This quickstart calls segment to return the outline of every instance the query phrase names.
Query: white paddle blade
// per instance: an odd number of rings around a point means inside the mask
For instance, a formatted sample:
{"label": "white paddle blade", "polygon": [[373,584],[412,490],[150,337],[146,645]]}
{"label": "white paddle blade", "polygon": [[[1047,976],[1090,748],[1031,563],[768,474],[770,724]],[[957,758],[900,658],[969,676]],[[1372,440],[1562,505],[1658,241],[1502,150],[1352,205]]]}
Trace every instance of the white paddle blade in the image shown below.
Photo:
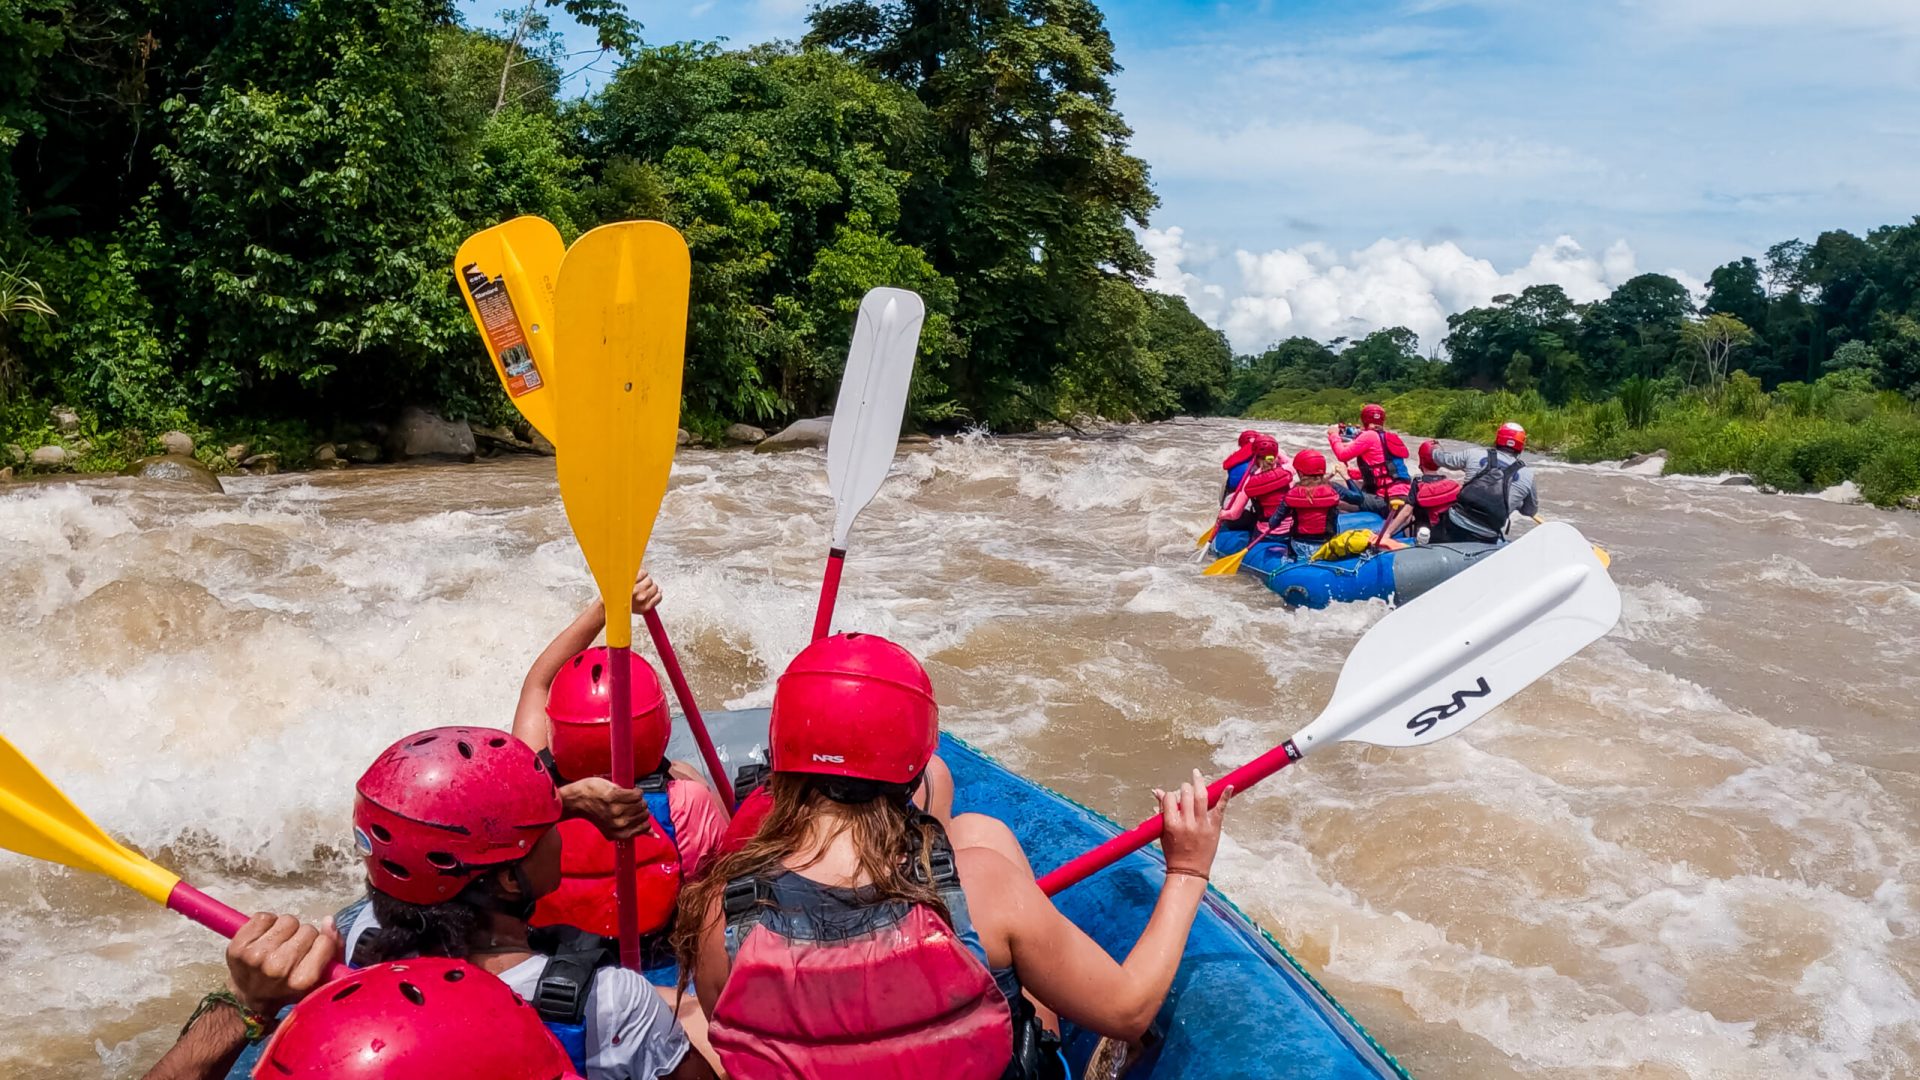
{"label": "white paddle blade", "polygon": [[883,287],[871,290],[862,300],[835,409],[828,444],[828,475],[836,512],[831,547],[844,550],[854,519],[875,496],[886,477],[895,456],[924,316],[924,305],[919,295],[907,290]]}
{"label": "white paddle blade", "polygon": [[1620,594],[1586,539],[1570,524],[1552,523],[1538,528],[1378,622],[1351,651],[1327,709],[1292,740],[1302,754],[1333,742],[1351,740],[1395,747],[1423,745],[1454,735],[1609,631],[1618,621]]}

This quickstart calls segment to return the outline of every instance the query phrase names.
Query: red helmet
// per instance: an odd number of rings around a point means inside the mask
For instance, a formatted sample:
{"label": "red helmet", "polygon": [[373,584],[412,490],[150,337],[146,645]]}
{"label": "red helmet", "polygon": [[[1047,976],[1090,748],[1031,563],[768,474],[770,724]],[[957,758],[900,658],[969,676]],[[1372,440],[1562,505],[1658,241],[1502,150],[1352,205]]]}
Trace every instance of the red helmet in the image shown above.
{"label": "red helmet", "polygon": [[1273,436],[1256,433],[1250,444],[1253,456],[1256,460],[1271,457],[1277,457],[1279,453],[1279,444]]}
{"label": "red helmet", "polygon": [[1363,406],[1360,413],[1361,422],[1363,426],[1378,424],[1384,425],[1386,413],[1380,404],[1370,403]]}
{"label": "red helmet", "polygon": [[[611,775],[610,704],[610,652],[604,647],[592,647],[576,655],[563,666],[550,685],[547,707],[550,747],[559,775],[570,780]],[[629,652],[633,758],[636,775],[645,776],[657,769],[665,753],[671,733],[665,694],[655,671],[645,658]]]}
{"label": "red helmet", "polygon": [[442,727],[407,736],[384,751],[359,780],[353,814],[355,841],[366,862],[370,886],[402,902],[425,905],[446,902],[488,870],[522,860],[561,816],[561,802],[551,778],[535,753],[517,738],[494,728]]}
{"label": "red helmet", "polygon": [[1422,470],[1429,473],[1438,472],[1441,467],[1434,456],[1438,444],[1433,440],[1426,440],[1419,445],[1418,452],[1419,464]]}
{"label": "red helmet", "polygon": [[1527,437],[1526,430],[1519,424],[1511,421],[1502,424],[1495,435],[1494,446],[1518,454],[1524,450]]}
{"label": "red helmet", "polygon": [[929,678],[920,663],[902,647],[876,635],[842,633],[812,643],[795,658],[777,682],[770,723],[771,766],[774,771],[820,774],[903,784],[917,779],[933,755],[938,735],[938,711]]}
{"label": "red helmet", "polygon": [[456,1076],[472,1080],[578,1080],[567,1055],[531,1007],[502,981],[462,959],[420,958],[370,966],[317,989],[293,1010],[266,1046],[252,1075],[258,1080],[437,1080]]}
{"label": "red helmet", "polygon": [[1241,432],[1238,437],[1238,447],[1245,448],[1259,436],[1258,432],[1252,429],[1248,429]]}
{"label": "red helmet", "polygon": [[1303,449],[1295,454],[1293,460],[1294,471],[1302,477],[1325,475],[1327,468],[1325,456],[1319,451],[1311,449]]}

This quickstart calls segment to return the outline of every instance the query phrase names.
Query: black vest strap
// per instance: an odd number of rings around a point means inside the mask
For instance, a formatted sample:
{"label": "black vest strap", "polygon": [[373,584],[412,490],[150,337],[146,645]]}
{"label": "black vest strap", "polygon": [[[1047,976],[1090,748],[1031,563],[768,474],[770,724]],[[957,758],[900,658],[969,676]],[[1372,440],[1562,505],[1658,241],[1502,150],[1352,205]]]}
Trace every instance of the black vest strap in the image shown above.
{"label": "black vest strap", "polygon": [[550,951],[544,946],[552,945],[551,954],[540,976],[531,1002],[543,1020],[563,1024],[577,1024],[582,1022],[596,971],[615,962],[617,957],[605,938],[573,927],[562,926],[535,931],[533,944],[538,951]]}

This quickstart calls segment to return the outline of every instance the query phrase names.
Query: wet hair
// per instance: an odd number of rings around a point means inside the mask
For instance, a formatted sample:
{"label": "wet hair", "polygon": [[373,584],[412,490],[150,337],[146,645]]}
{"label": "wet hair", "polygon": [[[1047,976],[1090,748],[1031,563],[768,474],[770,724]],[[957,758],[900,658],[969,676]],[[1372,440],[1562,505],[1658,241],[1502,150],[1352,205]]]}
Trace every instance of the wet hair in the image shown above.
{"label": "wet hair", "polygon": [[368,893],[378,927],[365,932],[349,960],[359,966],[418,956],[468,959],[478,937],[488,929],[490,911],[511,911],[516,903],[500,895],[491,872],[472,882],[451,900],[428,906],[401,901],[370,887]]}
{"label": "wet hair", "polygon": [[930,907],[950,926],[953,919],[932,883],[931,853],[940,827],[937,821],[911,805],[909,797],[920,781],[899,785],[797,773],[775,773],[767,783],[772,805],[753,837],[739,850],[720,858],[682,889],[670,941],[679,963],[682,991],[687,986],[697,962],[701,938],[729,881],[746,876],[776,876],[787,871],[785,860],[805,849],[820,818],[829,819],[819,849],[843,834],[853,841],[861,877],[870,882],[858,891],[870,901],[898,901]]}

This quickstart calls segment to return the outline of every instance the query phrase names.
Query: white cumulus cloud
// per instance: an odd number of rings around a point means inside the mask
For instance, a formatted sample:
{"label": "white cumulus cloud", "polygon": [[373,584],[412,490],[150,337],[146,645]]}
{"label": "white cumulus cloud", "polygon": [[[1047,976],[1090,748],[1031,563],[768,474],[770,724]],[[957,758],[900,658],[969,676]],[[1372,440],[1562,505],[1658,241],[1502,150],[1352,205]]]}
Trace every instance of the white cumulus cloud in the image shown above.
{"label": "white cumulus cloud", "polygon": [[[1318,241],[1264,252],[1237,250],[1229,261],[1236,282],[1211,281],[1194,267],[1213,262],[1177,228],[1145,230],[1141,240],[1158,264],[1150,287],[1185,297],[1200,317],[1225,331],[1238,350],[1253,353],[1292,335],[1318,339],[1357,338],[1377,329],[1403,325],[1419,335],[1424,349],[1437,349],[1447,332],[1446,316],[1537,284],[1558,284],[1576,302],[1598,301],[1639,271],[1633,249],[1619,240],[1595,256],[1567,235],[1538,247],[1524,265],[1502,272],[1490,260],[1469,255],[1451,240],[1436,243],[1383,238],[1362,249],[1345,253]],[[1697,293],[1701,283],[1690,274],[1668,271]]]}

